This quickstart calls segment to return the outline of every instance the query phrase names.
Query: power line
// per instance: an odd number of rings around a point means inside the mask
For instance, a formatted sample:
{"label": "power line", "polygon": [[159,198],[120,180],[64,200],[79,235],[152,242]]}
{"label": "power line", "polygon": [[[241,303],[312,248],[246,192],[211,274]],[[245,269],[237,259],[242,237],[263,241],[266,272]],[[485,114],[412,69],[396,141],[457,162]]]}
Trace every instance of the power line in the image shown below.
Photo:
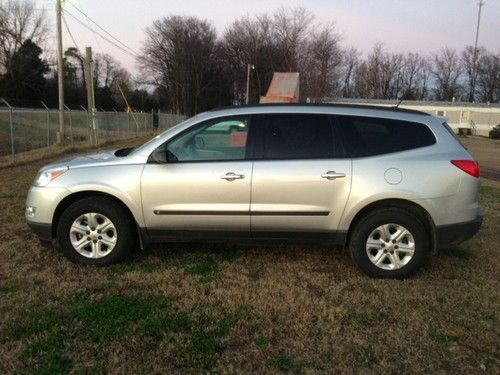
{"label": "power line", "polygon": [[68,11],[67,10],[63,10],[64,13],[71,17],[71,18],[82,26],[89,30],[117,48],[123,52],[135,58],[138,58],[137,54],[131,52],[125,49],[111,40],[104,36],[100,33],[94,30],[90,27],[84,23],[74,15]]}
{"label": "power line", "polygon": [[[86,19],[86,23],[91,31],[94,39],[101,53],[104,53],[104,51],[100,42],[99,43],[99,39],[94,31],[94,29],[88,19]],[[80,3],[79,0],[76,0],[80,6],[80,8],[83,8]]]}
{"label": "power line", "polygon": [[71,31],[68,26],[65,16],[63,12],[62,17],[63,21],[66,29],[68,33],[70,36],[71,40],[72,40],[75,47],[81,55],[83,55],[82,54],[78,46],[78,45],[75,40]]}
{"label": "power line", "polygon": [[91,22],[105,33],[115,41],[131,52],[135,55],[137,55],[137,53],[132,49],[115,37],[104,28],[92,19],[84,12],[82,10],[72,3],[69,4],[74,8],[80,13],[88,20]]}

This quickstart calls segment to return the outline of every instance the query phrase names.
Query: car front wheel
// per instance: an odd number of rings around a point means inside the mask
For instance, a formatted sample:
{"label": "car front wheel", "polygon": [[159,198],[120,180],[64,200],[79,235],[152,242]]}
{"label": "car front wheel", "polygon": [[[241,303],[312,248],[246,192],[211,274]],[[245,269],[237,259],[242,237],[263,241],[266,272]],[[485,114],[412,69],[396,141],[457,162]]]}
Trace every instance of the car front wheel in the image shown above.
{"label": "car front wheel", "polygon": [[57,229],[57,237],[63,253],[73,262],[99,266],[112,264],[123,260],[137,243],[136,229],[133,221],[126,209],[117,202],[103,197],[87,197],[73,203],[61,214]]}

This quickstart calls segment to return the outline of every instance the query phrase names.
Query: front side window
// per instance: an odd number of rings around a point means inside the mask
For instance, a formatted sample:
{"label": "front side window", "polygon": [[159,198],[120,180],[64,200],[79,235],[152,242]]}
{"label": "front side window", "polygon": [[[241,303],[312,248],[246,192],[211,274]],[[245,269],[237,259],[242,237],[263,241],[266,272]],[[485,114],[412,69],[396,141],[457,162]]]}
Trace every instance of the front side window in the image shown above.
{"label": "front side window", "polygon": [[[249,117],[227,117],[222,119],[210,120],[204,123],[197,125],[163,145],[151,156],[160,155],[160,158],[168,162],[224,161],[225,160],[244,160],[246,156],[248,135],[249,131]],[[156,156],[153,161],[162,161]]]}
{"label": "front side window", "polygon": [[432,145],[436,143],[436,139],[431,130],[424,124],[399,120],[390,119],[350,116],[338,116],[339,122],[338,128],[345,146],[352,157],[361,157],[378,155],[409,150]]}
{"label": "front side window", "polygon": [[313,159],[332,158],[334,153],[334,149],[332,128],[329,119],[327,115],[303,114],[276,114],[267,116],[265,123],[265,130],[263,136],[263,146],[262,155],[264,159]]}

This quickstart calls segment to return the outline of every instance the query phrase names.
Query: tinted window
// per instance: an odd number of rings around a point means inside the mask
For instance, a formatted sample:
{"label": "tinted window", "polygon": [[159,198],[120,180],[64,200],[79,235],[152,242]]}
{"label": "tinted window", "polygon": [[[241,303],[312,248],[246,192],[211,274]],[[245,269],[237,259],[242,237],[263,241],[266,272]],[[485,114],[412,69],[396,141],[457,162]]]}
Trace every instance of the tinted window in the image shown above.
{"label": "tinted window", "polygon": [[339,130],[348,153],[353,157],[358,157],[376,155],[402,151],[428,146],[434,144],[436,140],[432,132],[426,125],[418,123],[388,119],[347,116],[339,116],[340,123]]}
{"label": "tinted window", "polygon": [[203,161],[236,160],[245,160],[249,127],[249,119],[246,117],[233,117],[208,121],[192,128],[170,141],[163,147],[168,162]]}
{"label": "tinted window", "polygon": [[265,159],[300,159],[323,158],[332,158],[334,150],[332,128],[329,121],[328,116],[322,115],[290,114],[284,115],[270,115],[266,117],[263,137],[263,150],[262,154]]}

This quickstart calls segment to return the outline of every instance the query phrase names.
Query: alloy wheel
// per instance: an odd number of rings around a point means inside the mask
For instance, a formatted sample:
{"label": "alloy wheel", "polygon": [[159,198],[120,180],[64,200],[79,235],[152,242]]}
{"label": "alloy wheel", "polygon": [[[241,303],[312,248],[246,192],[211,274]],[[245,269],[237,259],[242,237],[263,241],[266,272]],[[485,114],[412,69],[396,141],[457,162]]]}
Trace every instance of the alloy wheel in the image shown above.
{"label": "alloy wheel", "polygon": [[390,223],[379,226],[372,231],[368,237],[366,244],[366,250],[368,257],[373,264],[378,267],[385,270],[394,270],[399,269],[406,265],[413,257],[415,250],[415,241],[413,236],[408,229],[398,224]]}
{"label": "alloy wheel", "polygon": [[80,215],[71,225],[69,235],[72,246],[78,253],[87,258],[91,258],[95,259],[107,256],[115,247],[117,240],[117,232],[115,226],[111,220],[102,214],[91,212]]}

